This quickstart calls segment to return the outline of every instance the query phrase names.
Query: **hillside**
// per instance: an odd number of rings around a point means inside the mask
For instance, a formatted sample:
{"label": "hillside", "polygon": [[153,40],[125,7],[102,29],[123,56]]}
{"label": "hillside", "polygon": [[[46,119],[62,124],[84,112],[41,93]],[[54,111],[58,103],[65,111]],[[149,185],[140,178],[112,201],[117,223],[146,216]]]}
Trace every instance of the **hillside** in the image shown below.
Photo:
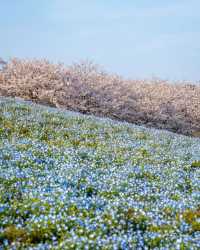
{"label": "hillside", "polygon": [[152,80],[126,80],[116,75],[109,74],[97,66],[92,63],[81,63],[68,66],[53,64],[45,60],[27,60],[13,59],[6,64],[5,61],[0,72],[0,95],[5,96],[17,96],[27,100],[31,100],[35,102],[89,114],[112,118],[119,120],[130,122],[135,124],[164,129],[178,133],[195,136],[200,136],[200,85],[196,85],[192,83],[173,83],[156,79]]}
{"label": "hillside", "polygon": [[105,249],[147,249],[151,248],[166,249],[200,249],[200,205],[199,201],[200,191],[200,139],[179,135],[169,132],[145,128],[128,123],[115,121],[63,110],[41,106],[28,102],[18,101],[7,98],[0,98],[0,248],[11,249],[19,249],[31,247],[35,249]]}

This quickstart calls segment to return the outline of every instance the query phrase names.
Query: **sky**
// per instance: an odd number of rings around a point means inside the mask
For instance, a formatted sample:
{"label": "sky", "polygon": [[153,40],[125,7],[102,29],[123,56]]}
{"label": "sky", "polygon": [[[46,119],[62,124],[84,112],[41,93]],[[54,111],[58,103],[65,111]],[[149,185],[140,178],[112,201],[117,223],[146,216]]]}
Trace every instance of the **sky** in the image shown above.
{"label": "sky", "polygon": [[83,60],[91,60],[98,64],[102,65],[107,71],[119,74],[128,78],[140,79],[156,77],[168,80],[183,80],[200,81],[200,0],[169,0],[165,1],[159,0],[128,0],[124,1],[118,0],[6,0],[0,0],[0,57],[6,60],[13,57],[26,58],[46,58],[53,62],[62,62],[68,65]]}

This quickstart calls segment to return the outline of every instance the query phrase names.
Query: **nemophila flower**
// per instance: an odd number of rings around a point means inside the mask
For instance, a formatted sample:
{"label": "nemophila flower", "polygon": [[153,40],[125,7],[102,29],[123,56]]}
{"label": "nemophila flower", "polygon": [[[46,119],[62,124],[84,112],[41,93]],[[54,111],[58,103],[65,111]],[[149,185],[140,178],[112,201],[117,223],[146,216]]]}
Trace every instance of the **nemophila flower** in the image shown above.
{"label": "nemophila flower", "polygon": [[7,208],[7,206],[3,205],[5,206],[0,206],[0,213],[3,213]]}

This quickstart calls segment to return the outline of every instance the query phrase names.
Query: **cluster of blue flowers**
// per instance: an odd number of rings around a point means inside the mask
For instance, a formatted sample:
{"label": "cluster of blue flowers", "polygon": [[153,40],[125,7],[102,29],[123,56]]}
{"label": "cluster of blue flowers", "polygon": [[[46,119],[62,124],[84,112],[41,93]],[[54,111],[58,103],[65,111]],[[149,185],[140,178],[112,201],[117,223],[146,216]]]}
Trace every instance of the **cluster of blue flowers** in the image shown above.
{"label": "cluster of blue flowers", "polygon": [[91,116],[44,107],[30,103],[4,98],[0,98],[0,249],[131,249],[200,249],[200,139],[177,135],[169,132],[146,128]]}

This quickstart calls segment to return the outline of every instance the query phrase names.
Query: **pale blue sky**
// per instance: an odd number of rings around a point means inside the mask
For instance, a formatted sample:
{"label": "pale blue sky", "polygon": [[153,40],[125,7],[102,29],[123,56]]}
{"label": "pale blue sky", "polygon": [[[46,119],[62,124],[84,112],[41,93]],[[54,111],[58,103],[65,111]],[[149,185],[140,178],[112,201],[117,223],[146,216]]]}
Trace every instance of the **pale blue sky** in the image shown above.
{"label": "pale blue sky", "polygon": [[126,77],[139,78],[150,78],[154,76],[160,77],[165,79],[186,80],[200,80],[200,0],[156,0],[152,1],[148,0],[74,0],[70,1],[66,0],[0,0],[0,57],[7,59],[11,57],[30,58],[47,58],[54,62],[62,62],[69,64],[84,59],[90,59],[104,66],[106,70],[118,73]]}

